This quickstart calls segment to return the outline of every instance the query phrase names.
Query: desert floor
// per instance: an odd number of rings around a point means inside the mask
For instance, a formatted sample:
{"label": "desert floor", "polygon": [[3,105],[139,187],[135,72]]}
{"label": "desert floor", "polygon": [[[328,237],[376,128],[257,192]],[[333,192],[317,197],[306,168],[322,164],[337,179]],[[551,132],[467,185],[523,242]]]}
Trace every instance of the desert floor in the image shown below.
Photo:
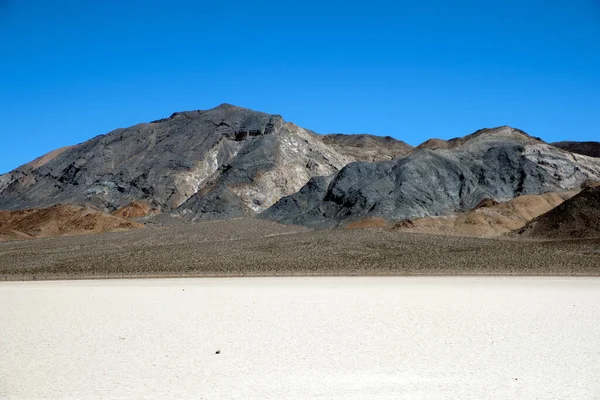
{"label": "desert floor", "polygon": [[596,399],[600,390],[600,278],[546,277],[282,277],[264,278],[93,280],[0,283],[0,398],[17,399],[51,398],[120,399],[399,399]]}
{"label": "desert floor", "polygon": [[314,231],[257,220],[235,220],[166,227],[150,227],[134,231],[0,243],[0,280],[57,279],[116,277],[313,275],[451,275],[459,274],[503,275],[600,275],[600,240],[548,241],[481,239],[392,232],[381,229],[345,230],[320,230]]}

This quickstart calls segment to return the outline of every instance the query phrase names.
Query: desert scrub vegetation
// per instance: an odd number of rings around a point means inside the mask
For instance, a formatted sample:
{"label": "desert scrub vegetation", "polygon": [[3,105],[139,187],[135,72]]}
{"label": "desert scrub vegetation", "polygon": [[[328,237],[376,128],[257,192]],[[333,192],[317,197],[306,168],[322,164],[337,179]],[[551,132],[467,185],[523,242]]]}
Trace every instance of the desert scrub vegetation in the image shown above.
{"label": "desert scrub vegetation", "polygon": [[383,229],[333,230],[313,230],[258,220],[234,220],[163,227],[151,227],[134,231],[0,243],[0,279],[63,279],[121,277],[310,275],[375,275],[456,274],[575,275],[600,275],[600,240],[560,241],[541,241],[482,239],[395,232]]}

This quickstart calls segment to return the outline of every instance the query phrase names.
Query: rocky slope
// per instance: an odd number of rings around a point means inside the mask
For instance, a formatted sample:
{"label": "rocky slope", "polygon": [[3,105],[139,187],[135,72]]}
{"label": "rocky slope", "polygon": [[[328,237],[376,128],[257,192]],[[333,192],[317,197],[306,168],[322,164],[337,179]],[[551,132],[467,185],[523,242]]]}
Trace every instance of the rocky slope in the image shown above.
{"label": "rocky slope", "polygon": [[144,123],[98,136],[84,143],[52,153],[0,177],[0,209],[9,210],[34,207],[43,207],[60,203],[89,204],[106,211],[114,211],[138,200],[146,201],[155,209],[172,212],[190,219],[223,218],[250,216],[267,208],[281,197],[296,192],[313,176],[330,175],[354,159],[339,153],[322,140],[321,136],[284,121],[281,117],[224,104],[211,110],[175,113],[171,117],[149,123]]}
{"label": "rocky slope", "polygon": [[323,141],[328,144],[338,152],[356,161],[366,161],[370,162],[392,160],[406,155],[413,147],[402,141],[397,140],[389,136],[382,137],[366,134],[355,134],[351,135],[341,134],[329,134],[323,136]]}
{"label": "rocky slope", "polygon": [[48,208],[38,209],[29,209],[14,211],[0,211],[0,241],[63,236],[67,236],[142,228],[143,225],[85,207],[70,205],[56,205]]}
{"label": "rocky slope", "polygon": [[600,142],[592,142],[594,141],[582,142],[565,141],[561,142],[556,142],[551,144],[554,146],[570,152],[588,156],[600,158]]}
{"label": "rocky slope", "polygon": [[440,215],[471,210],[484,199],[492,199],[498,202],[504,202],[521,195],[564,191],[578,188],[585,180],[597,180],[600,176],[600,160],[567,152],[549,145],[518,130],[506,126],[478,131],[471,135],[432,146],[419,146],[404,157],[393,161],[370,163],[358,162],[349,164],[336,174],[311,179],[299,192],[283,198],[259,216],[263,218],[286,223],[317,227],[331,227],[343,225],[367,218],[378,217],[394,222],[410,218]]}
{"label": "rocky slope", "polygon": [[600,186],[596,186],[585,189],[579,194],[546,213],[534,219],[518,232],[522,237],[546,239],[569,239],[592,238],[600,238]]}

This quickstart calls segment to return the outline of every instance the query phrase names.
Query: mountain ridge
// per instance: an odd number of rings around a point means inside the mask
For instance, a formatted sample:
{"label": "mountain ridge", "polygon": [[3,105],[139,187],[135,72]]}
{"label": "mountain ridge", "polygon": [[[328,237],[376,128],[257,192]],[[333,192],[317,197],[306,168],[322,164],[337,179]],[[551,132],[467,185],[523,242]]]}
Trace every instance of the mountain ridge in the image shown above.
{"label": "mountain ridge", "polygon": [[117,129],[79,144],[55,150],[0,176],[0,210],[48,207],[59,203],[89,206],[111,213],[121,210],[119,215],[134,215],[158,222],[168,219],[194,221],[251,217],[257,216],[279,222],[319,227],[341,226],[367,218],[381,218],[392,223],[408,218],[444,215],[471,210],[483,201],[504,202],[521,195],[572,190],[586,181],[600,180],[600,159],[570,152],[548,144],[518,129],[508,126],[480,129],[468,135],[448,140],[431,139],[415,147],[389,136],[329,134],[321,135],[284,120],[281,115],[261,112],[225,103],[211,109],[175,112],[168,117]]}
{"label": "mountain ridge", "polygon": [[351,163],[333,176],[311,182],[297,193],[283,198],[259,217],[275,221],[317,227],[336,227],[366,218],[384,218],[393,223],[404,219],[440,215],[468,211],[487,198],[500,202],[504,202],[521,195],[564,191],[576,188],[587,180],[596,180],[600,175],[600,160],[567,152],[549,145],[518,130],[508,127],[500,127],[487,130],[481,130],[453,142],[451,147],[431,149],[426,147],[415,148],[402,158],[388,162],[368,163]]}
{"label": "mountain ridge", "polygon": [[[357,158],[338,152],[327,143],[325,137],[286,121],[279,114],[268,114],[225,103],[211,109],[175,112],[168,117],[113,130],[77,145],[53,151],[0,177],[0,209],[13,209],[51,206],[58,203],[89,204],[105,211],[111,212],[135,201],[146,201],[156,210],[176,213],[184,218],[203,219],[251,216],[267,208],[281,197],[295,192],[313,176],[331,174]],[[385,144],[375,143],[375,147],[402,141],[385,140]],[[222,200],[230,206],[221,207],[217,203]]]}

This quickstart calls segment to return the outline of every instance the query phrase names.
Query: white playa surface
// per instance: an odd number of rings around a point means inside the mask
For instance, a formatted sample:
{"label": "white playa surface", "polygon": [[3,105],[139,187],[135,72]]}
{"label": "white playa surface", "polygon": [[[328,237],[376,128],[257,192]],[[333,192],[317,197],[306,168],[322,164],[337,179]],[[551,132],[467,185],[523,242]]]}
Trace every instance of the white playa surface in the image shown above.
{"label": "white playa surface", "polygon": [[600,278],[395,278],[375,278],[250,278],[82,281],[0,283],[0,398],[17,399],[406,399],[600,399]]}

